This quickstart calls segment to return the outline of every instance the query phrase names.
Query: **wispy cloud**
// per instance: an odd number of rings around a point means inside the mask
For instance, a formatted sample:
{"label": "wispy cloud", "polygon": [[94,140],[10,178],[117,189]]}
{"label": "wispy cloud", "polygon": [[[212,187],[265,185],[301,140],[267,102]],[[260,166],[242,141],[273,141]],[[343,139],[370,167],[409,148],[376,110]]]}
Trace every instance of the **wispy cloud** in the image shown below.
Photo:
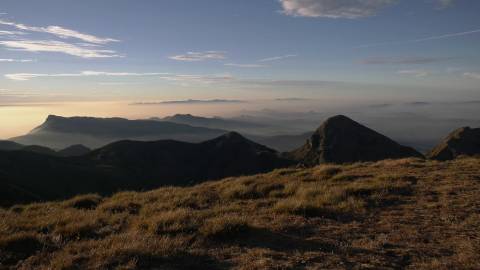
{"label": "wispy cloud", "polygon": [[476,34],[480,33],[480,29],[475,29],[475,30],[453,33],[441,35],[425,37],[426,38],[412,39],[413,40],[396,41],[386,42],[367,44],[354,47],[357,49],[375,47],[391,45],[402,44],[417,43],[430,41],[435,40],[447,39],[452,38],[470,35]]}
{"label": "wispy cloud", "polygon": [[451,59],[453,59],[449,57],[372,57],[359,61],[360,64],[374,65],[393,64],[426,64],[443,61]]}
{"label": "wispy cloud", "polygon": [[19,50],[31,52],[53,52],[62,53],[83,58],[101,58],[124,57],[121,55],[117,54],[117,52],[113,50],[100,49],[93,47],[86,47],[60,41],[48,40],[10,40],[8,41],[0,41],[0,45],[8,48],[14,50]]}
{"label": "wispy cloud", "polygon": [[416,39],[409,42],[421,42],[434,40],[451,38],[454,37],[464,36],[473,34],[480,33],[480,29],[476,29],[476,30],[467,31],[463,32],[453,33],[442,35],[436,36],[432,36],[424,38]]}
{"label": "wispy cloud", "polygon": [[227,66],[243,68],[262,68],[267,67],[266,65],[256,64],[240,64],[232,63],[228,63],[223,65]]}
{"label": "wispy cloud", "polygon": [[468,79],[475,79],[480,80],[480,73],[471,72],[467,72],[463,74],[464,77]]}
{"label": "wispy cloud", "polygon": [[137,102],[129,104],[131,105],[167,105],[186,104],[212,104],[233,103],[244,103],[248,101],[240,100],[235,100],[219,99],[203,100],[189,99],[187,100],[173,100],[169,101],[149,102]]}
{"label": "wispy cloud", "polygon": [[289,55],[284,55],[271,57],[258,60],[258,62],[268,62],[281,60],[294,57],[296,57],[299,55],[291,54],[287,54]]}
{"label": "wispy cloud", "polygon": [[397,0],[345,0],[341,1],[337,0],[279,0],[283,9],[283,13],[287,15],[300,17],[327,18],[342,18],[353,19],[372,16],[376,14],[379,10],[393,3]]}
{"label": "wispy cloud", "polygon": [[432,74],[431,73],[431,72],[427,70],[419,69],[414,69],[412,70],[401,70],[397,72],[398,74],[407,75],[411,75],[418,78],[426,77]]}
{"label": "wispy cloud", "polygon": [[52,74],[40,73],[19,73],[5,74],[4,76],[9,79],[17,81],[26,81],[38,78],[50,78],[73,77],[101,77],[99,76],[108,77],[141,77],[154,76],[166,81],[177,82],[182,84],[193,83],[202,83],[206,84],[215,83],[230,82],[235,80],[235,78],[229,74],[219,75],[203,75],[181,74],[176,74],[156,72],[145,73],[127,72],[115,72],[93,71],[84,71],[77,73],[56,73]]}
{"label": "wispy cloud", "polygon": [[195,62],[209,60],[221,60],[226,59],[226,52],[220,51],[208,51],[204,52],[188,52],[185,54],[177,55],[168,57],[170,58],[170,59],[178,61]]}
{"label": "wispy cloud", "polygon": [[443,9],[448,7],[452,5],[455,1],[456,0],[436,0],[437,4],[437,6],[439,9]]}
{"label": "wispy cloud", "polygon": [[16,31],[10,31],[0,30],[0,36],[11,35],[9,36],[14,35],[21,35],[25,34],[24,32]]}
{"label": "wispy cloud", "polygon": [[0,24],[14,27],[17,29],[24,31],[36,32],[45,33],[51,34],[63,39],[72,38],[78,39],[87,42],[97,44],[106,44],[112,42],[118,42],[119,40],[111,38],[104,38],[84,33],[79,32],[75,30],[69,29],[59,26],[50,26],[44,27],[30,26],[23,24],[4,20],[0,20]]}
{"label": "wispy cloud", "polygon": [[219,75],[201,75],[181,74],[168,74],[170,75],[161,76],[160,78],[168,81],[177,82],[185,86],[189,83],[202,83],[206,84],[217,83],[225,83],[232,82],[236,80],[233,76],[229,74]]}
{"label": "wispy cloud", "polygon": [[64,73],[50,74],[28,73],[21,73],[5,74],[5,77],[12,80],[21,81],[26,81],[37,78],[52,77],[78,77],[101,76],[111,76],[115,77],[136,76],[164,76],[169,74],[167,73],[142,73],[120,72],[113,72],[91,71],[83,71],[79,73]]}
{"label": "wispy cloud", "polygon": [[287,98],[276,98],[275,101],[286,101],[290,102],[295,101],[305,101],[310,99],[304,98],[293,97],[289,97]]}
{"label": "wispy cloud", "polygon": [[0,63],[6,63],[4,62],[11,63],[27,63],[34,62],[37,60],[31,59],[0,59]]}

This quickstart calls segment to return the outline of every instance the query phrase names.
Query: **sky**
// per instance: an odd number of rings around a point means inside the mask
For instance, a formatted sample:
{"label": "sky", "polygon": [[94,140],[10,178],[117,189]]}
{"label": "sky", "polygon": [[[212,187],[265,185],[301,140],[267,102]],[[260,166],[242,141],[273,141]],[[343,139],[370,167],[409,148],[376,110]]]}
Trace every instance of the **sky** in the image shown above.
{"label": "sky", "polygon": [[[2,0],[0,4],[0,121],[4,127],[0,132],[0,139],[26,131],[48,114],[141,117],[163,115],[182,111],[203,114],[216,114],[246,107],[259,108],[258,101],[280,107],[291,101],[289,107],[302,109],[301,100],[318,100],[318,104],[434,101],[438,102],[480,100],[480,1],[474,0],[204,0],[74,0]],[[182,106],[174,106],[164,101],[182,101]],[[200,107],[197,101],[204,101]]]}

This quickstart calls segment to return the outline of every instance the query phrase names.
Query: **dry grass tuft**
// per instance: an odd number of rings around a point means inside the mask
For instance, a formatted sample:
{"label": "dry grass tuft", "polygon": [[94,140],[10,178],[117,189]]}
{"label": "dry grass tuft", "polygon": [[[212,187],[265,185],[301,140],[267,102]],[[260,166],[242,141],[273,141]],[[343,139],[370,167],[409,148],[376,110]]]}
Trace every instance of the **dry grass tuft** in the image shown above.
{"label": "dry grass tuft", "polygon": [[90,210],[94,209],[101,203],[103,199],[100,195],[96,194],[86,194],[88,195],[83,195],[77,196],[71,199],[64,202],[65,207],[70,207],[78,209],[83,209]]}
{"label": "dry grass tuft", "polygon": [[222,216],[224,217],[219,217],[208,219],[199,230],[202,236],[208,239],[214,240],[218,240],[229,241],[235,239],[244,233],[248,232],[249,226],[245,217],[231,216]]}

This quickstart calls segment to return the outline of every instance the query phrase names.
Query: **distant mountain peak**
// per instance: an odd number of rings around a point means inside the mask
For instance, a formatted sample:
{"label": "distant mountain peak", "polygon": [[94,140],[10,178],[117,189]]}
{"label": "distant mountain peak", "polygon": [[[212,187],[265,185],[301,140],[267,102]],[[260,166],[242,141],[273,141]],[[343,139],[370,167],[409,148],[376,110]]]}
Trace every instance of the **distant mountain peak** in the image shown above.
{"label": "distant mountain peak", "polygon": [[88,154],[91,150],[91,149],[81,144],[75,144],[77,145],[72,145],[63,149],[59,151],[58,150],[59,155],[64,156],[70,156],[68,157],[76,156],[80,156]]}
{"label": "distant mountain peak", "polygon": [[239,133],[234,131],[230,131],[232,132],[229,132],[220,137],[221,138],[223,138],[227,140],[248,140]]}
{"label": "distant mountain peak", "polygon": [[65,118],[60,116],[54,115],[48,115],[46,119],[46,122],[51,121],[57,120],[59,119],[63,119]]}
{"label": "distant mountain peak", "polygon": [[307,165],[312,166],[321,163],[344,163],[362,161],[373,161],[391,158],[416,157],[421,157],[423,156],[412,148],[400,145],[387,137],[343,115],[338,115],[327,119],[314,133],[304,146],[290,153],[295,159]]}

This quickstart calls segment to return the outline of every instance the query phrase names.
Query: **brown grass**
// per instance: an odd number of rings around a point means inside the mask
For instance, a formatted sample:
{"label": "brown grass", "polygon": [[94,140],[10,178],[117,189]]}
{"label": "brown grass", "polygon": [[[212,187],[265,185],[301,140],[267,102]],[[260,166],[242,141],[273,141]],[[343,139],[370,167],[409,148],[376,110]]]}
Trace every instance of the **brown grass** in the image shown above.
{"label": "brown grass", "polygon": [[0,269],[431,269],[480,269],[480,159],[465,158],[449,162],[424,161],[419,159],[387,160],[375,163],[359,163],[348,165],[324,165],[307,169],[284,169],[261,175],[226,179],[185,188],[168,187],[144,193],[124,192],[105,199],[97,195],[82,195],[66,201],[15,206],[8,209],[0,209]]}

